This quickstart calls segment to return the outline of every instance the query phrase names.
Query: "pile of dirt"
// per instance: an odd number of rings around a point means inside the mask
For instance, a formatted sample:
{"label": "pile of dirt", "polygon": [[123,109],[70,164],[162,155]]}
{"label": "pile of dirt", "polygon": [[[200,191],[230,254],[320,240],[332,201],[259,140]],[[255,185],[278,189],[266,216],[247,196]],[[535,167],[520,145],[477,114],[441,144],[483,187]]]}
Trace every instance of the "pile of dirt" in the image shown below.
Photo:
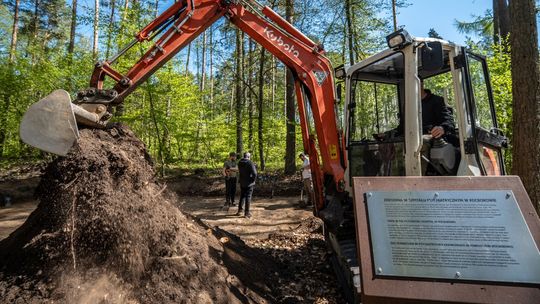
{"label": "pile of dirt", "polygon": [[[82,130],[79,141],[67,157],[57,159],[47,167],[36,192],[40,204],[21,227],[0,243],[0,298],[6,303],[41,303],[47,300],[63,303],[261,303],[274,302],[272,287],[261,283],[273,276],[261,268],[255,268],[252,262],[244,261],[234,269],[227,268],[235,254],[224,249],[225,241],[217,239],[211,230],[205,229],[183,215],[173,204],[174,196],[165,187],[156,182],[151,160],[143,145],[128,128],[120,125],[110,130]],[[250,274],[247,279],[242,280],[246,272]]]}

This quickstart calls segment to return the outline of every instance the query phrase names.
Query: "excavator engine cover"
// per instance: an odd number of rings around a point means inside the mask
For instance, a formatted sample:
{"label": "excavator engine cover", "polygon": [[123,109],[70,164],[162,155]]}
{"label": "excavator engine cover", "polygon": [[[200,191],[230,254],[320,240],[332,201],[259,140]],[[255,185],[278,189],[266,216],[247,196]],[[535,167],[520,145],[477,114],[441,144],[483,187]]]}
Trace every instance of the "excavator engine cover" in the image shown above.
{"label": "excavator engine cover", "polygon": [[79,135],[75,116],[72,107],[70,94],[64,90],[56,90],[31,106],[23,116],[20,126],[20,136],[23,141],[28,144],[44,151],[53,153],[58,155],[65,156],[73,145],[77,140]]}

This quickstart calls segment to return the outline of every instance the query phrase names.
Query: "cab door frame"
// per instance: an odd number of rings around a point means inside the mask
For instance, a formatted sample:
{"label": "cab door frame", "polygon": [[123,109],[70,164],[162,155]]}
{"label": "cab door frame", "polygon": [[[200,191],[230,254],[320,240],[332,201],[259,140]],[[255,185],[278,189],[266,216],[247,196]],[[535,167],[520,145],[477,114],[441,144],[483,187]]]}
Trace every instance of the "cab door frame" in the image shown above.
{"label": "cab door frame", "polygon": [[[482,175],[490,175],[481,159],[479,146],[496,151],[496,161],[498,164],[498,172],[494,173],[497,175],[505,175],[504,161],[502,152],[502,148],[506,147],[507,138],[503,135],[498,126],[492,90],[487,63],[485,57],[474,53],[462,47],[461,54],[457,59],[463,71],[463,84],[467,109],[467,115],[470,121],[471,131],[470,137],[466,138],[464,142],[464,146],[466,154],[474,154],[475,159]],[[492,125],[491,130],[487,130],[481,125],[477,124],[478,119],[477,114],[477,103],[472,81],[470,68],[469,59],[475,60],[481,63],[486,89]]]}

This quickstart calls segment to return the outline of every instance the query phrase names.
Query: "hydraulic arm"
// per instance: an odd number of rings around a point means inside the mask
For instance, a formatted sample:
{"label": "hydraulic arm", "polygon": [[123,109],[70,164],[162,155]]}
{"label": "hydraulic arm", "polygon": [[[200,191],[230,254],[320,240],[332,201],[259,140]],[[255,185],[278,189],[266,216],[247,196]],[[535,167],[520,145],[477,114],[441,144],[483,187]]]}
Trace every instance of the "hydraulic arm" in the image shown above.
{"label": "hydraulic arm", "polygon": [[[77,122],[88,126],[104,128],[111,117],[114,108],[120,106],[127,96],[182,49],[220,18],[225,17],[285,64],[292,72],[294,76],[304,148],[311,157],[311,166],[318,209],[323,208],[323,182],[328,189],[344,191],[344,157],[343,145],[337,125],[335,106],[335,94],[333,72],[330,62],[324,55],[323,48],[304,35],[271,9],[254,1],[240,0],[184,0],[175,3],[137,34],[133,41],[112,58],[97,63],[91,76],[90,88],[78,92],[77,97],[70,106]],[[113,64],[129,49],[139,43],[147,40],[156,41],[127,73],[123,74],[113,68]],[[59,154],[66,153],[69,148],[58,151],[47,150],[47,145],[41,145],[43,139],[36,141],[32,132],[36,127],[37,113],[28,113],[32,120],[25,125],[24,118],[21,127],[21,136],[26,142],[39,148]],[[57,91],[33,106],[35,112],[48,107],[49,113],[51,103],[60,103],[58,96],[70,96]],[[109,89],[104,88],[104,82],[108,76],[116,83]],[[311,112],[315,134],[309,133],[311,121],[306,114]],[[66,106],[55,105],[55,112],[67,112]],[[65,140],[66,145],[72,145],[75,140]],[[67,124],[72,128],[74,124],[72,117]],[[40,130],[39,136],[48,136]]]}

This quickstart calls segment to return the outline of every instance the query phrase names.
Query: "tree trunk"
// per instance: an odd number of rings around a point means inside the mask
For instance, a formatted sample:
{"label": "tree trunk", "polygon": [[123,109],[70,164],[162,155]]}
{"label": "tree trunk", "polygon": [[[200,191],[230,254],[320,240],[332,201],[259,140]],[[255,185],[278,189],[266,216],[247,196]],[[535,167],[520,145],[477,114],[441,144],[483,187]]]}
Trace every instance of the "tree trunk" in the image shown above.
{"label": "tree trunk", "polygon": [[116,2],[115,0],[111,0],[111,13],[109,19],[109,26],[107,36],[107,41],[105,58],[108,59],[110,54],[111,44],[112,40],[112,36],[114,27],[115,15]]}
{"label": "tree trunk", "polygon": [[202,56],[201,69],[200,86],[200,90],[201,92],[204,91],[205,87],[206,69],[205,71],[206,63],[206,45],[207,41],[206,32],[205,30],[202,35]]}
{"label": "tree trunk", "polygon": [[260,170],[263,171],[265,170],[264,147],[263,135],[264,123],[263,117],[264,87],[264,76],[265,54],[265,48],[261,47],[259,67],[258,76],[258,102],[257,106],[258,116],[258,145],[260,166]]}
{"label": "tree trunk", "polygon": [[499,21],[500,17],[499,16],[499,0],[494,0],[492,1],[493,9],[493,40],[495,44],[499,44],[500,40],[499,41],[500,36],[500,32]]}
{"label": "tree trunk", "polygon": [[508,38],[507,37],[510,32],[511,27],[510,20],[510,11],[509,6],[508,4],[509,0],[497,0],[499,1],[498,5],[499,11],[499,20],[500,36],[504,38]]}
{"label": "tree trunk", "polygon": [[4,93],[4,101],[2,109],[2,111],[0,114],[0,158],[2,158],[7,137],[7,120],[8,112],[10,105],[10,96],[8,93]]}
{"label": "tree trunk", "polygon": [[32,36],[33,40],[37,39],[38,35],[39,25],[38,27],[39,20],[38,11],[39,13],[39,8],[41,4],[41,1],[39,0],[35,0],[34,3],[34,10],[32,18]]}
{"label": "tree trunk", "polygon": [[93,59],[96,60],[98,55],[98,49],[99,29],[99,0],[95,0],[95,8],[93,26],[93,47],[92,49]]}
{"label": "tree trunk", "polygon": [[354,65],[355,61],[354,48],[354,32],[352,22],[352,18],[351,14],[352,14],[351,0],[345,0],[346,21],[347,33],[347,38],[349,54],[349,63],[351,66]]}
{"label": "tree trunk", "polygon": [[126,21],[128,13],[129,4],[129,0],[125,0],[124,2],[124,6],[123,8],[124,12],[122,18],[122,24]]}
{"label": "tree trunk", "polygon": [[510,32],[510,22],[509,9],[507,0],[493,0],[493,39],[496,44],[500,43],[500,38],[506,38]]}
{"label": "tree trunk", "polygon": [[520,1],[510,1],[512,35],[510,35],[513,102],[514,106],[513,113],[513,152],[512,173],[520,176],[529,195],[538,212],[540,212],[540,79],[538,45],[535,0],[524,0]]}
{"label": "tree trunk", "polygon": [[38,18],[39,7],[41,3],[40,0],[35,0],[34,3],[34,10],[31,19],[31,32],[28,39],[27,40],[25,55],[27,57],[32,53],[31,59],[32,65],[34,62],[34,52],[30,52],[30,46],[33,45],[36,40],[38,36],[38,24],[39,16]]}
{"label": "tree trunk", "polygon": [[[294,78],[290,69],[286,67],[286,133],[286,141],[285,162],[284,173],[287,175],[292,175],[296,173],[296,141],[295,120],[296,122],[295,113],[295,101]],[[286,0],[286,20],[292,24],[294,11],[294,0]]]}
{"label": "tree trunk", "polygon": [[77,0],[72,0],[72,12],[71,17],[70,34],[68,48],[68,53],[71,54],[73,53],[76,33],[77,17]]}
{"label": "tree trunk", "polygon": [[[347,43],[345,39],[345,37],[344,39],[341,46],[341,54],[342,64],[346,64],[347,50]],[[347,34],[347,28],[345,25],[343,28],[343,32],[342,34],[344,38]]]}
{"label": "tree trunk", "polygon": [[[195,141],[194,149],[192,154],[192,158],[196,158],[194,157],[201,155],[200,149],[200,145],[201,139],[200,141],[202,130],[202,126],[203,112],[202,107],[204,103],[203,102],[202,98],[201,97],[200,104],[194,111],[198,111],[197,128],[196,130]],[[195,69],[197,73],[196,76],[199,80],[199,84],[201,83],[200,79],[199,68],[200,63],[199,52],[199,44],[194,44],[195,50],[195,54],[196,56],[195,61],[196,65]],[[201,87],[199,87],[200,91]]]}
{"label": "tree trunk", "polygon": [[11,45],[10,43],[9,62],[13,62],[15,58],[17,42],[18,29],[19,29],[18,25],[19,19],[19,12],[20,0],[16,0],[15,2],[14,13],[12,30]]}
{"label": "tree trunk", "polygon": [[274,56],[271,56],[272,60],[271,61],[272,69],[271,88],[271,97],[272,109],[272,113],[274,113],[275,107],[274,108],[275,103],[276,83],[277,64]]}
{"label": "tree trunk", "polygon": [[149,85],[147,82],[147,90],[149,97],[150,112],[152,121],[154,125],[155,131],[155,135],[157,136],[153,137],[157,140],[158,152],[158,157],[160,164],[160,168],[159,172],[161,177],[164,177],[165,165],[164,161],[162,145],[163,143],[161,139],[160,132],[158,124],[153,101],[153,95],[149,87]]}
{"label": "tree trunk", "polygon": [[186,77],[189,73],[189,65],[191,49],[191,43],[188,44],[186,59],[186,64],[185,73]]}
{"label": "tree trunk", "polygon": [[236,105],[235,109],[236,119],[236,150],[239,154],[243,152],[243,142],[242,135],[243,137],[242,122],[242,116],[243,94],[243,87],[242,83],[243,71],[243,64],[242,66],[243,58],[242,59],[243,51],[243,40],[241,31],[238,28],[236,31],[236,62],[235,91],[235,95]]}
{"label": "tree trunk", "polygon": [[252,90],[253,82],[253,60],[254,44],[252,39],[249,39],[248,50],[248,71],[247,73],[248,77],[247,84],[249,88],[247,92],[248,106],[248,147],[249,151],[254,151],[253,121],[254,115],[254,106]]}
{"label": "tree trunk", "polygon": [[[227,114],[228,120],[227,118],[227,123],[231,123],[233,119],[232,116],[234,111],[235,114],[235,110],[234,102],[236,94],[236,82],[235,80],[233,84],[232,82],[232,87],[233,87],[231,91],[229,103],[229,110],[227,113]],[[236,75],[235,76],[236,78]]]}
{"label": "tree trunk", "polygon": [[129,6],[129,0],[124,0],[124,10],[122,14],[122,22],[121,26],[123,29],[124,25],[124,21],[125,23],[127,18]]}
{"label": "tree trunk", "polygon": [[209,46],[210,52],[209,56],[210,62],[209,66],[210,82],[210,101],[211,111],[210,116],[212,120],[214,116],[214,87],[213,66],[213,56],[214,52],[213,47],[214,49],[213,38],[213,26],[211,26],[210,29],[210,39]]}
{"label": "tree trunk", "polygon": [[396,0],[392,0],[392,8],[393,24],[393,30],[396,31],[397,31],[397,19],[396,4]]}
{"label": "tree trunk", "polygon": [[164,155],[163,154],[164,160],[164,162],[167,163],[171,160],[171,147],[170,132],[167,124],[169,123],[171,115],[171,96],[167,97],[165,122],[163,124],[163,140],[162,138],[163,143]]}

